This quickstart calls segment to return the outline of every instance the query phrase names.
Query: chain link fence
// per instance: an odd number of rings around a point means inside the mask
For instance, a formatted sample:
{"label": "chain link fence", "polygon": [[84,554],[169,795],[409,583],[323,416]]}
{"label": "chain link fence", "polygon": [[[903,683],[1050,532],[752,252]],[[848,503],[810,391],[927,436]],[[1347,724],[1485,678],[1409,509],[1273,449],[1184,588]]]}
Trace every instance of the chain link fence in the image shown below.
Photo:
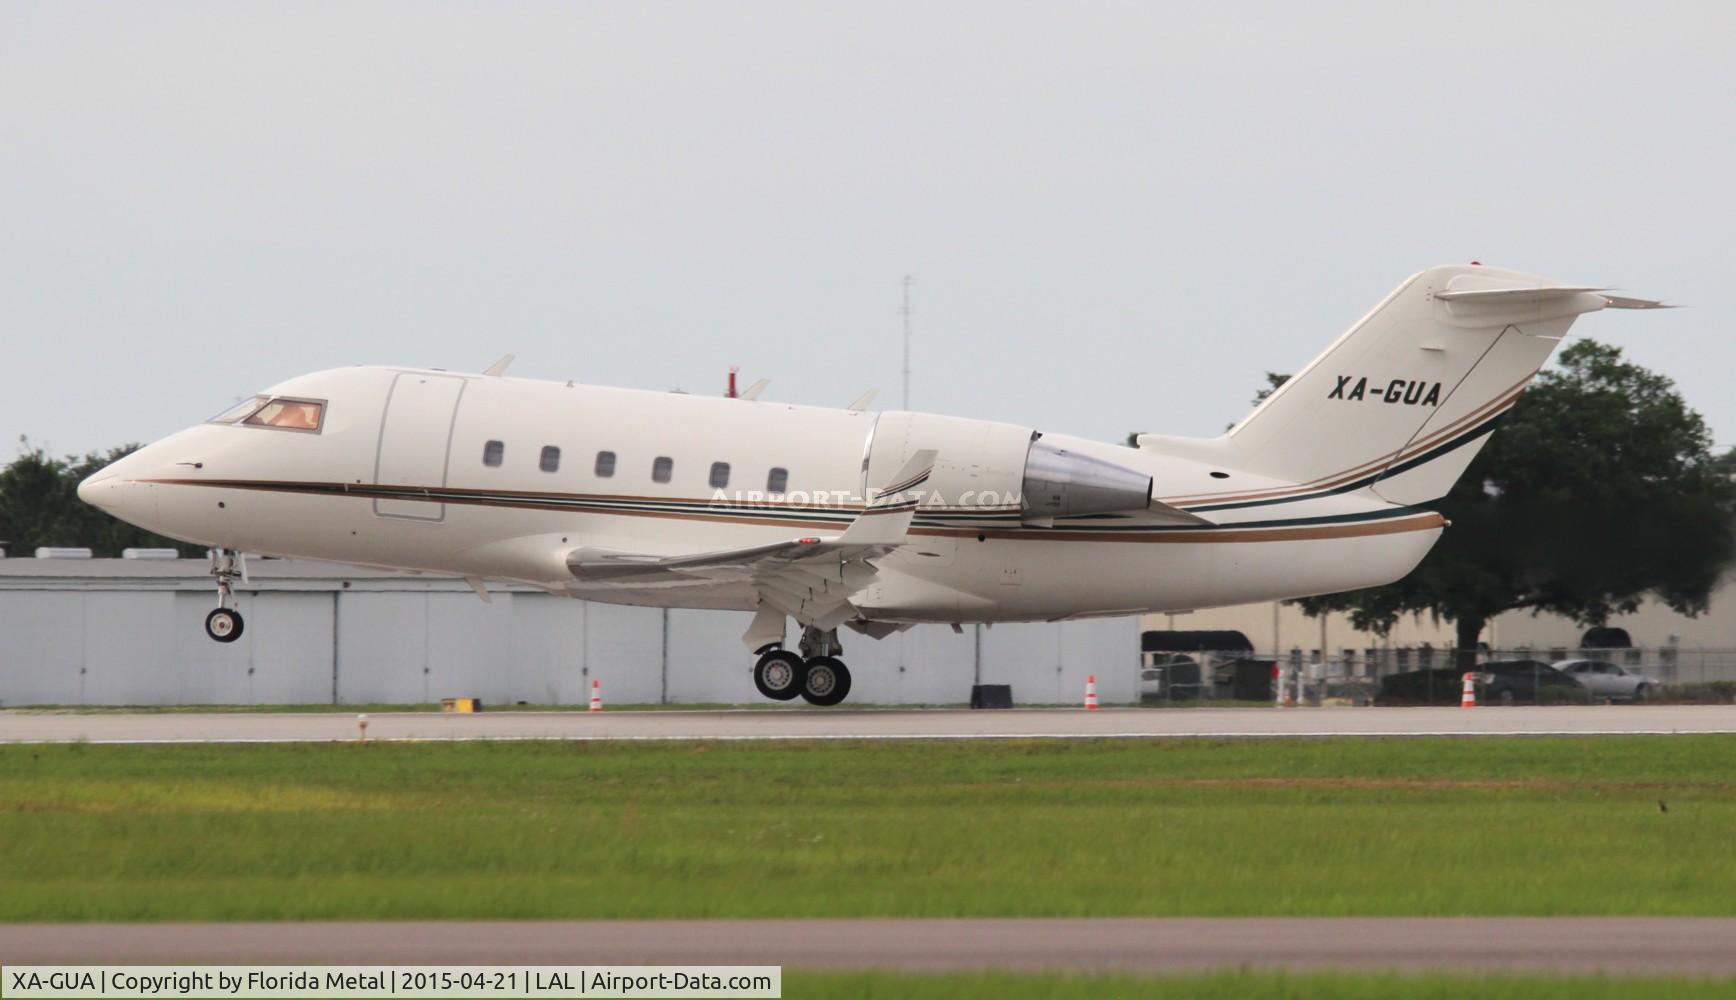
{"label": "chain link fence", "polygon": [[[1455,703],[1463,686],[1458,650],[1424,645],[1326,650],[1293,647],[1276,654],[1246,649],[1143,652],[1139,693],[1143,702],[1268,702],[1278,700],[1280,684],[1287,698],[1310,703],[1372,704],[1377,701]],[[1736,695],[1736,650],[1673,646],[1617,648],[1521,647],[1501,649],[1478,648],[1475,683],[1482,701],[1568,702],[1669,698],[1727,701]],[[1552,672],[1528,664],[1562,665]],[[1571,676],[1574,682],[1563,685],[1556,674]]]}

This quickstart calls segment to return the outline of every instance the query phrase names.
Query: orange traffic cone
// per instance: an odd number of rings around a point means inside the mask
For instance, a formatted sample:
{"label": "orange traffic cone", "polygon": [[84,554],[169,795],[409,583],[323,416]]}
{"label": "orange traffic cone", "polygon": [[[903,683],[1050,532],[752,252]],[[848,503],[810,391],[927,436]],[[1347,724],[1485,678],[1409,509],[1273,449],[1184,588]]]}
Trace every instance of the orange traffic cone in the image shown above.
{"label": "orange traffic cone", "polygon": [[1085,694],[1084,706],[1085,710],[1098,710],[1098,704],[1094,675],[1088,675]]}
{"label": "orange traffic cone", "polygon": [[600,683],[597,679],[593,679],[591,687],[592,687],[589,709],[590,712],[599,712],[603,711],[603,706],[600,694]]}
{"label": "orange traffic cone", "polygon": [[1476,707],[1476,696],[1474,684],[1475,673],[1466,671],[1462,676],[1462,687],[1461,708],[1468,708]]}

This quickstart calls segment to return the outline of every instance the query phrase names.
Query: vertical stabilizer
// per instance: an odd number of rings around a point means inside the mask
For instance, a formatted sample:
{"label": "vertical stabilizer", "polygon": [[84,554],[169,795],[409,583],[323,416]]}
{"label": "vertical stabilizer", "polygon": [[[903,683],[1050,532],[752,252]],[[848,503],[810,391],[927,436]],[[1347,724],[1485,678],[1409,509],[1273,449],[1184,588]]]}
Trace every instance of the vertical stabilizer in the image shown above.
{"label": "vertical stabilizer", "polygon": [[1578,316],[1616,303],[1593,288],[1565,285],[1523,273],[1479,266],[1436,267],[1411,277],[1229,432],[1224,442],[1242,468],[1322,491],[1345,492],[1368,489],[1391,503],[1416,504],[1444,496]]}

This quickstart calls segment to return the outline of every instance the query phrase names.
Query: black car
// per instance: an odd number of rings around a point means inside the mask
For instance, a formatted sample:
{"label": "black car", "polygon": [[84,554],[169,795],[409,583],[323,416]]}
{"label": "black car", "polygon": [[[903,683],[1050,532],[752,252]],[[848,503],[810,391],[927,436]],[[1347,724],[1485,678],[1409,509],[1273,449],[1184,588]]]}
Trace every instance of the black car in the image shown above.
{"label": "black car", "polygon": [[[1513,660],[1484,662],[1476,668],[1474,680],[1479,704],[1543,703],[1589,703],[1591,693],[1571,677],[1539,661]],[[1404,705],[1458,705],[1461,701],[1463,672],[1455,666],[1395,674],[1381,679],[1377,703]]]}
{"label": "black car", "polygon": [[1542,662],[1533,660],[1493,661],[1479,665],[1476,678],[1478,702],[1505,704],[1524,702],[1546,704],[1575,703],[1591,703],[1591,692],[1572,677]]}
{"label": "black car", "polygon": [[1459,705],[1462,689],[1462,672],[1456,668],[1433,668],[1389,675],[1381,678],[1375,704],[1386,705]]}

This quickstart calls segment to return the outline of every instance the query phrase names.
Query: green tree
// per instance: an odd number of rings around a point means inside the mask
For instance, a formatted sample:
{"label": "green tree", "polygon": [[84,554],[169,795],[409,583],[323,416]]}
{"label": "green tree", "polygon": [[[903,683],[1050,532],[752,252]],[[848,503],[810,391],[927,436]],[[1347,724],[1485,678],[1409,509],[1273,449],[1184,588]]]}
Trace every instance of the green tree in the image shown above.
{"label": "green tree", "polygon": [[1687,406],[1669,379],[1625,360],[1619,347],[1582,339],[1561,352],[1558,367],[1539,375],[1446,498],[1434,505],[1451,524],[1415,572],[1393,585],[1303,600],[1306,612],[1348,611],[1357,627],[1386,633],[1402,614],[1426,611],[1455,622],[1461,662],[1469,664],[1487,621],[1503,612],[1522,609],[1562,614],[1586,625],[1604,624],[1610,615],[1634,610],[1650,594],[1684,615],[1700,614],[1736,549],[1736,485],[1711,452],[1711,436],[1702,418]]}
{"label": "green tree", "polygon": [[185,556],[203,555],[202,547],[174,541],[118,520],[100,510],[82,502],[77,496],[77,485],[94,472],[139,448],[138,444],[130,444],[101,453],[55,458],[23,439],[20,454],[0,472],[0,539],[12,554],[27,555],[39,546],[89,547],[98,556],[117,557],[128,547],[175,547]]}
{"label": "green tree", "polygon": [[1283,374],[1267,371],[1265,375],[1267,385],[1259,390],[1251,403],[1256,406],[1264,402],[1270,395],[1289,380],[1291,376],[1287,374]]}

